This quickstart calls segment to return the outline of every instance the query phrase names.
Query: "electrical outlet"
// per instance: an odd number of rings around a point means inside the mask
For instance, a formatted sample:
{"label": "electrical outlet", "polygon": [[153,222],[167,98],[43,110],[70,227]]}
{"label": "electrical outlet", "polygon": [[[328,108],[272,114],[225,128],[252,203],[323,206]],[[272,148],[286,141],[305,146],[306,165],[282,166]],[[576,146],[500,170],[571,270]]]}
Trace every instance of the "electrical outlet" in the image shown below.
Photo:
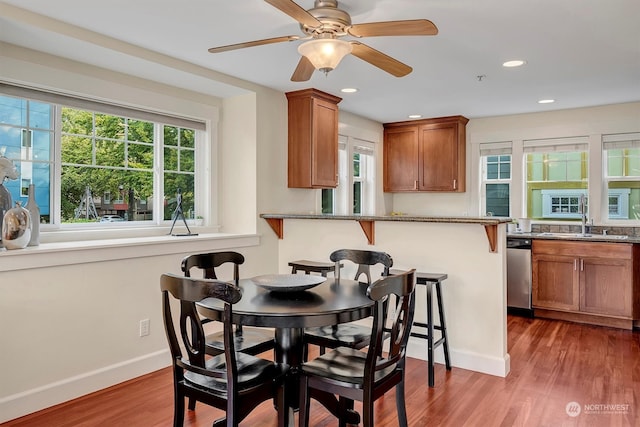
{"label": "electrical outlet", "polygon": [[140,321],[139,326],[139,335],[140,337],[147,336],[150,334],[150,323],[149,319],[144,319]]}

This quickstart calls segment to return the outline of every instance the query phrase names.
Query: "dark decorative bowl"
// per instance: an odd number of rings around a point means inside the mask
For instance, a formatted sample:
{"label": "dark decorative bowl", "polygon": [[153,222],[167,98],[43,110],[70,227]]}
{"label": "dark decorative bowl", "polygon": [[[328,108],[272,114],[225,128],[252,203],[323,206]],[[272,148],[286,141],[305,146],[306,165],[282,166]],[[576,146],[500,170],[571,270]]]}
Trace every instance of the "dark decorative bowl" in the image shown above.
{"label": "dark decorative bowl", "polygon": [[313,288],[327,280],[326,277],[316,275],[288,274],[272,274],[270,275],[263,275],[250,278],[257,286],[272,292],[298,292]]}

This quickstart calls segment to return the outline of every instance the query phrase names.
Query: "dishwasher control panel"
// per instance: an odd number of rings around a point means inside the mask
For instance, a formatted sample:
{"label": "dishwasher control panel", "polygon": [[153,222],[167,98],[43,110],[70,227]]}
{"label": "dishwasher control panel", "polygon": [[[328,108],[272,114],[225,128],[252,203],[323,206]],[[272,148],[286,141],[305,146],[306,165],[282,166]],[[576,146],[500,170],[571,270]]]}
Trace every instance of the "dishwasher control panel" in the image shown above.
{"label": "dishwasher control panel", "polygon": [[528,238],[518,238],[508,237],[507,240],[507,248],[520,249],[531,249],[532,244],[532,240]]}

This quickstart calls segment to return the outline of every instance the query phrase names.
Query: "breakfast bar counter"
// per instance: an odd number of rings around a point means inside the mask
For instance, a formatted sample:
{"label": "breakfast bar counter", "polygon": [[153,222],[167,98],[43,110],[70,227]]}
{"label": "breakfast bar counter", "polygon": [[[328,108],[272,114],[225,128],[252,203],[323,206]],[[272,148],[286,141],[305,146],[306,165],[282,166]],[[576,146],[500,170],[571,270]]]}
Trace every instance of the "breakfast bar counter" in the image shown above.
{"label": "breakfast bar counter", "polygon": [[511,222],[511,218],[497,217],[475,217],[463,216],[459,217],[447,216],[411,216],[402,214],[396,215],[375,216],[359,215],[297,214],[268,214],[266,213],[259,216],[266,220],[280,239],[284,238],[284,219],[308,219],[331,220],[345,220],[358,221],[367,238],[369,244],[375,244],[375,221],[411,222],[432,223],[467,224],[479,224],[484,226],[491,252],[495,252],[497,244],[497,228],[499,224]]}
{"label": "breakfast bar counter", "polygon": [[[404,270],[414,268],[419,272],[447,274],[448,278],[442,283],[442,295],[444,302],[451,362],[454,369],[445,375],[455,375],[457,367],[504,377],[510,371],[510,360],[507,350],[506,279],[506,225],[511,219],[499,217],[459,217],[392,215],[378,216],[262,213],[261,217],[272,227],[264,227],[263,239],[277,238],[278,273],[291,273],[289,262],[300,258],[328,263],[330,252],[340,248],[373,250],[386,252],[392,256],[394,269]],[[427,345],[423,339],[411,337],[407,356],[426,359]],[[426,318],[426,290],[417,288],[415,320],[422,323]],[[353,277],[356,268],[345,263],[341,277]],[[444,361],[442,349],[437,349],[434,359],[438,364]],[[436,377],[444,374],[436,368]]]}

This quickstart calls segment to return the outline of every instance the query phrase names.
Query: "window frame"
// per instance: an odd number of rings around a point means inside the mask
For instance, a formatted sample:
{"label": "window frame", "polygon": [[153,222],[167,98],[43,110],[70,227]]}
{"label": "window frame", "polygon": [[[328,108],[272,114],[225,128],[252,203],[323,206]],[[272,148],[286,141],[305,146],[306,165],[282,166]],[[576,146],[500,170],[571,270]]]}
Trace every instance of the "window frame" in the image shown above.
{"label": "window frame", "polygon": [[[338,187],[330,189],[322,189],[318,195],[319,211],[324,214],[341,215],[375,215],[376,166],[377,156],[374,142],[350,136],[339,134],[338,139]],[[354,186],[355,182],[360,182],[361,206],[361,213],[354,213]],[[360,161],[360,177],[354,177],[354,154],[370,156]],[[327,193],[332,193],[333,207],[333,212],[324,212],[323,199]]]}
{"label": "window frame", "polygon": [[[61,223],[61,193],[60,189],[62,168],[61,148],[62,122],[62,107],[70,107],[118,117],[129,117],[134,120],[148,121],[152,119],[155,128],[163,129],[165,125],[194,130],[193,167],[195,201],[202,200],[197,194],[210,195],[204,186],[208,181],[210,159],[202,159],[198,153],[209,154],[208,150],[204,149],[205,143],[210,137],[211,122],[202,120],[192,119],[166,113],[159,113],[146,109],[139,109],[85,98],[81,98],[19,86],[15,86],[0,82],[0,91],[1,95],[38,103],[48,104],[52,106],[51,120],[52,124],[49,160],[51,167],[49,175],[50,207],[50,223],[41,225],[41,232],[54,234],[78,230],[98,229],[104,237],[104,230],[113,230],[120,228],[164,229],[172,224],[172,219],[164,219],[162,197],[153,197],[153,205],[154,216],[153,220],[128,221],[115,224],[100,224],[100,222],[82,223]],[[156,132],[157,136],[152,143],[155,155],[153,160],[154,194],[165,194],[162,190],[162,177],[166,172],[173,173],[172,171],[164,171],[162,161],[164,132]],[[194,215],[207,217],[213,202],[208,197],[195,207]],[[31,136],[30,147],[24,148],[24,131],[20,144],[22,149],[33,149],[33,132],[25,129]],[[162,174],[158,177],[158,169],[159,167]],[[194,124],[196,128],[186,127]],[[97,108],[86,108],[92,106]]]}
{"label": "window frame", "polygon": [[[480,163],[479,178],[480,188],[480,207],[482,215],[488,215],[486,195],[487,193],[487,185],[494,184],[507,184],[509,191],[509,211],[508,216],[511,216],[513,212],[513,200],[512,200],[514,168],[514,160],[512,152],[512,143],[509,141],[505,142],[485,143],[479,144],[479,155]],[[510,158],[510,169],[509,178],[500,178],[498,173],[498,178],[494,179],[487,178],[487,158],[494,156],[506,156],[507,154]]]}
{"label": "window frame", "polygon": [[[551,219],[581,219],[582,215],[579,211],[580,202],[579,201],[581,195],[586,196],[587,212],[588,212],[588,189],[541,189],[542,197],[542,219],[550,218]],[[575,205],[576,209],[575,213],[570,211],[565,212],[553,212],[552,208],[554,198],[578,199]]]}
{"label": "window frame", "polygon": [[[623,149],[640,148],[640,132],[636,133],[614,134],[602,135],[602,181],[603,195],[601,203],[601,208],[605,217],[601,220],[612,223],[633,226],[640,224],[640,207],[635,203],[629,211],[629,201],[632,189],[623,187],[624,183],[637,183],[640,187],[640,173],[634,175],[610,175],[609,170],[609,150]],[[620,214],[616,215],[611,215],[611,207],[609,202],[611,197],[617,197],[619,208],[627,212],[626,216]],[[625,161],[626,156],[623,156],[623,173],[625,169]],[[619,183],[619,186],[610,187],[610,183]]]}
{"label": "window frame", "polygon": [[[515,218],[527,216],[527,201],[525,197],[527,188],[526,175],[526,155],[532,148],[543,149],[551,144],[557,144],[564,143],[568,145],[582,144],[587,154],[587,162],[588,176],[586,181],[588,185],[587,192],[592,204],[589,216],[596,224],[604,226],[615,226],[638,227],[640,223],[640,204],[634,199],[629,198],[628,219],[613,216],[609,217],[609,193],[613,190],[622,189],[623,197],[630,186],[622,183],[609,189],[609,182],[622,181],[630,181],[639,182],[637,187],[632,183],[632,190],[640,187],[640,178],[632,177],[607,177],[607,163],[606,148],[608,143],[633,140],[640,146],[640,132],[617,133],[619,134],[595,133],[585,136],[568,136],[559,138],[531,139],[513,139],[512,144],[512,179],[510,195],[511,217]],[[485,198],[482,182],[482,152],[483,148],[497,143],[478,142],[473,144],[472,158],[476,160],[472,164],[471,170],[478,178],[478,184],[471,200],[477,202],[470,206],[470,211],[477,210],[478,214],[483,215],[486,210]],[[577,219],[545,218],[532,220],[545,225],[567,225],[578,223]],[[633,167],[638,167],[636,162]],[[621,203],[625,202],[620,198]]]}
{"label": "window frame", "polygon": [[[584,191],[589,198],[589,189],[592,178],[589,172],[589,162],[593,161],[590,156],[589,141],[587,137],[570,137],[564,138],[533,140],[524,140],[523,145],[523,156],[522,160],[523,170],[523,216],[539,221],[545,221],[542,190],[558,189],[566,192],[577,191]],[[567,180],[563,181],[551,180],[530,180],[528,156],[534,154],[550,155],[555,153],[580,153],[580,180]],[[540,216],[535,217],[531,211],[533,202],[530,198],[533,190],[540,190]],[[561,222],[573,221],[574,217],[561,216],[550,218]],[[562,161],[565,166],[565,177],[569,177],[569,158]],[[553,183],[568,183],[566,187],[559,187]],[[543,167],[550,168],[548,164],[543,161]],[[547,171],[543,171],[543,177],[547,175]],[[530,190],[530,186],[537,188]]]}

